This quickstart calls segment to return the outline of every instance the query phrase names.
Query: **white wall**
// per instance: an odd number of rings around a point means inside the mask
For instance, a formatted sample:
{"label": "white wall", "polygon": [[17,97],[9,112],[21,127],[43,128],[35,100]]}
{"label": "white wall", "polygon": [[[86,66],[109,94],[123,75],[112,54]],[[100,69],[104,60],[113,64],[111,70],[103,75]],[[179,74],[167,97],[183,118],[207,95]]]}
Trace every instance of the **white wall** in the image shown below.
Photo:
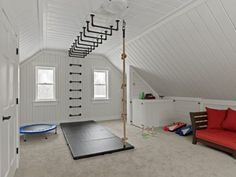
{"label": "white wall", "polygon": [[157,100],[147,100],[137,99],[133,99],[132,103],[133,109],[133,114],[132,124],[133,124],[140,127],[144,126],[145,127],[150,127],[154,126],[155,127],[159,127],[174,121],[175,116],[174,115],[174,103],[171,99],[167,100],[155,99]]}
{"label": "white wall", "polygon": [[[152,92],[153,90],[150,85],[147,84],[140,74],[139,75],[134,67],[130,67],[128,72],[130,77],[128,77],[129,83],[128,87],[130,91],[129,95],[131,102],[128,108],[128,120],[133,122],[135,124],[149,126],[153,123],[153,126],[162,126],[165,124],[171,123],[177,121],[182,121],[190,124],[190,117],[189,113],[194,112],[205,111],[205,107],[220,109],[224,109],[231,108],[236,110],[236,101],[232,100],[223,100],[209,99],[189,97],[171,97],[173,96],[166,97],[162,100],[157,97],[157,100],[141,100],[137,99],[138,97],[138,93],[142,91],[148,91]],[[157,93],[153,93],[157,95]]]}
{"label": "white wall", "polygon": [[190,122],[189,112],[204,111],[205,111],[205,108],[208,107],[218,109],[224,109],[231,108],[236,110],[236,101],[230,100],[221,100],[211,99],[197,98],[179,97],[170,97],[175,100],[175,108],[174,113],[177,115],[174,117],[178,118],[183,121]]}
{"label": "white wall", "polygon": [[161,101],[161,99],[157,100],[145,100],[133,99],[133,111],[132,116],[133,114],[132,121],[134,125],[140,126],[144,125],[146,127],[156,126],[157,127],[172,123],[177,121],[181,121],[190,124],[191,122],[189,113],[194,112],[205,111],[205,107],[208,107],[218,109],[224,109],[231,108],[236,110],[236,101],[226,100],[222,100],[204,99],[200,98],[180,97],[167,97]]}
{"label": "white wall", "polygon": [[137,98],[139,98],[139,94],[143,92],[146,94],[147,93],[151,93],[157,98],[159,98],[159,96],[152,88],[142,77],[137,71],[136,73],[135,67],[134,69],[131,65],[130,70],[130,91],[131,89],[130,94],[132,95],[130,95],[132,99]]}
{"label": "white wall", "polygon": [[159,98],[159,96],[145,80],[140,76],[138,72],[136,72],[135,68],[134,68],[127,63],[126,71],[127,77],[127,118],[128,122],[132,121],[132,100],[135,99],[139,98],[139,94],[143,92],[146,93],[151,93],[157,98]]}
{"label": "white wall", "polygon": [[[120,87],[121,81],[121,74],[105,57],[98,55],[91,55],[83,59],[71,58],[68,57],[66,52],[54,51],[41,51],[20,65],[20,78],[21,82],[20,93],[20,124],[39,123],[45,122],[56,123],[71,121],[93,120],[97,120],[118,119],[120,114],[121,105],[120,100],[121,91]],[[34,102],[35,96],[35,74],[34,69],[36,65],[43,66],[56,66],[56,88],[57,102],[43,103],[38,103]],[[93,92],[93,87],[92,72],[94,68],[105,69],[109,69],[110,99],[106,102],[96,102],[92,100]],[[69,99],[69,92],[70,86],[69,82],[70,78],[69,71],[78,72],[82,71],[82,82],[81,86],[82,90],[82,102],[74,102],[75,105],[80,104],[82,105],[82,109],[73,110],[68,107],[73,103]],[[73,118],[69,118],[69,113],[82,113],[82,117]],[[82,64],[82,68],[76,67],[69,67],[69,63],[75,63]],[[78,92],[73,94],[79,94]]]}

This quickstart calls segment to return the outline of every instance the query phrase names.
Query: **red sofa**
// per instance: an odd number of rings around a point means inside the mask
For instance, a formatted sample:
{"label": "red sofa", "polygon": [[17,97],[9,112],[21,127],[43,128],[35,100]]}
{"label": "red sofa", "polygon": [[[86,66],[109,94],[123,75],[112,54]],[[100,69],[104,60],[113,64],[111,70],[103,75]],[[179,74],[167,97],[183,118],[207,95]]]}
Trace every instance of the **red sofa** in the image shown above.
{"label": "red sofa", "polygon": [[192,143],[197,145],[197,141],[212,147],[226,152],[232,154],[235,159],[236,159],[236,111],[232,110],[233,109],[223,110],[219,110],[208,108],[206,108],[207,112],[194,112],[190,113],[193,131],[193,139]]}

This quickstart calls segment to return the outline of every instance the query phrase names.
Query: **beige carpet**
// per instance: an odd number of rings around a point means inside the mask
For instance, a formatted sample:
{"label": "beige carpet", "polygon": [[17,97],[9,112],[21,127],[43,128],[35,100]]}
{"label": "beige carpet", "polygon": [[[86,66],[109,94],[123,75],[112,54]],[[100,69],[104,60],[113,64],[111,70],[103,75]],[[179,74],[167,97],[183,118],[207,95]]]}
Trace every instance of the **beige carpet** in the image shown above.
{"label": "beige carpet", "polygon": [[[145,139],[141,136],[141,130],[132,126],[128,126],[129,141],[137,148],[133,150],[79,160],[76,161],[72,159],[70,152],[66,144],[61,130],[58,131],[58,135],[51,134],[46,141],[42,136],[36,136],[29,138],[26,143],[21,141],[21,153],[20,167],[17,171],[15,177],[236,177],[236,161],[230,156],[222,152],[200,145],[191,145],[191,137],[186,138],[180,137],[172,133],[168,133],[158,130],[157,136]],[[120,136],[122,128],[119,121],[102,122],[101,124],[109,128],[111,131]]]}

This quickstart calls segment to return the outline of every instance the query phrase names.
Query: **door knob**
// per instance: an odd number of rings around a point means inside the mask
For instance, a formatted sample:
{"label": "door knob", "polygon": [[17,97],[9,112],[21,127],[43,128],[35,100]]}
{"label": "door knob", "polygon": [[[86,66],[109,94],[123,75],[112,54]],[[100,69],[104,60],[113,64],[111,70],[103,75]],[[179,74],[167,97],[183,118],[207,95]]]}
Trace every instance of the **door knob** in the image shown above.
{"label": "door knob", "polygon": [[2,119],[3,121],[11,119],[11,116],[3,116]]}

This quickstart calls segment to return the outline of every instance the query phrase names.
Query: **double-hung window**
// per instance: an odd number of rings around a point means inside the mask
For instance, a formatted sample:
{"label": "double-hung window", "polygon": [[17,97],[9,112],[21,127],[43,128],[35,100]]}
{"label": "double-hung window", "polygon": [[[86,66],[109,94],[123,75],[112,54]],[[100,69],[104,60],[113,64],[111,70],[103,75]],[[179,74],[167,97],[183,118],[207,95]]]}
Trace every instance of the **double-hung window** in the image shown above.
{"label": "double-hung window", "polygon": [[109,87],[108,83],[109,71],[107,70],[94,70],[94,100],[105,100],[109,99]]}
{"label": "double-hung window", "polygon": [[56,99],[56,94],[55,71],[55,67],[54,67],[36,66],[35,70],[36,76],[36,99],[34,100],[39,101],[55,101]]}

